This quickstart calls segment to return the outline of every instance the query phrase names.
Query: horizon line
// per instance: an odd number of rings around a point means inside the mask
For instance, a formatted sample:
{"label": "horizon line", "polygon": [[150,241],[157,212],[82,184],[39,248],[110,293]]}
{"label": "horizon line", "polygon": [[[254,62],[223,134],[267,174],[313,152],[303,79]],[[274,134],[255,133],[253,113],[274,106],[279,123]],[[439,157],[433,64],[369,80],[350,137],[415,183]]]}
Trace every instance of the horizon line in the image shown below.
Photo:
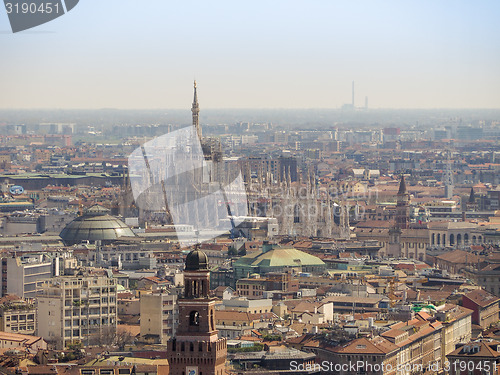
{"label": "horizon line", "polygon": [[[353,109],[344,109],[340,107],[330,108],[332,107],[209,107],[202,110],[324,110],[339,111],[345,113],[361,113],[376,110],[409,110],[407,111],[421,110],[500,110],[500,107],[413,107],[376,107],[368,108],[360,107]],[[0,107],[0,111],[150,111],[183,110],[190,111],[190,108],[182,107],[169,107],[135,108],[103,107],[99,108],[81,107],[83,108],[73,107],[64,108],[50,107],[30,107],[22,107],[8,108]]]}

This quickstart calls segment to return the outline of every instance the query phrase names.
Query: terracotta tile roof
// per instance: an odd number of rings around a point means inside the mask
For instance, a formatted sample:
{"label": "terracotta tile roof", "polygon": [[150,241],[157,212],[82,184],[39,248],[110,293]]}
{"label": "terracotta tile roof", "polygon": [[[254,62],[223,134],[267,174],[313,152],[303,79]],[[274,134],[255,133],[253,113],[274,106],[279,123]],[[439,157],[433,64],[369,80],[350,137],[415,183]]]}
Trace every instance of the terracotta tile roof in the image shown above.
{"label": "terracotta tile roof", "polygon": [[480,257],[472,253],[465,251],[457,249],[440,255],[435,258],[452,263],[457,264],[466,264],[477,263],[485,259],[484,257]]}
{"label": "terracotta tile roof", "polygon": [[[469,357],[479,357],[498,358],[500,355],[500,353],[494,350],[491,346],[484,342],[471,342],[459,348],[448,354],[448,356]],[[476,346],[477,350],[470,350]]]}
{"label": "terracotta tile roof", "polygon": [[364,338],[360,338],[352,341],[346,345],[334,349],[335,352],[343,354],[361,354],[365,355],[376,354],[387,354],[392,352],[398,349],[398,346],[392,343],[388,340],[382,337],[375,337],[371,339]]}
{"label": "terracotta tile roof", "polygon": [[477,289],[464,295],[464,297],[468,298],[470,300],[474,303],[481,307],[485,307],[490,305],[494,303],[498,303],[500,300],[500,298],[497,297],[491,294],[484,290],[480,289]]}

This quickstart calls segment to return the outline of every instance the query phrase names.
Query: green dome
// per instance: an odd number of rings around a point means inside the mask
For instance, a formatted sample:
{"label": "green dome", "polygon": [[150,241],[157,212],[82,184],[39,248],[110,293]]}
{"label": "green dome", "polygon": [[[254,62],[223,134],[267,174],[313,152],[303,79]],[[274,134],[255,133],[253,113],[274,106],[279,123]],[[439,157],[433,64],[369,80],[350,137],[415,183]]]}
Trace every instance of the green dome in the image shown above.
{"label": "green dome", "polygon": [[233,263],[236,278],[246,277],[249,275],[256,273],[263,275],[269,272],[280,272],[287,268],[291,268],[300,267],[303,272],[322,272],[326,266],[322,260],[315,256],[288,246],[284,247],[273,245],[269,250],[261,252],[253,252],[242,257]]}

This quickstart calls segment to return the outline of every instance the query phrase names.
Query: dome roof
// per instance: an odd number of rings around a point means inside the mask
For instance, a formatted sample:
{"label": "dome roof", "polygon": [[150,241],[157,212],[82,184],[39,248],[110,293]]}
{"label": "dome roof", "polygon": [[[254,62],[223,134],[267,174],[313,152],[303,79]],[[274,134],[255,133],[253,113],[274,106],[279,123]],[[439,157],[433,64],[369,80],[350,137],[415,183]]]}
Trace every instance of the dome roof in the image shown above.
{"label": "dome roof", "polygon": [[262,252],[253,252],[239,258],[234,264],[234,266],[259,267],[267,268],[280,267],[314,266],[318,267],[325,266],[325,263],[319,258],[313,255],[303,252],[292,247],[285,247],[274,245],[268,251]]}
{"label": "dome roof", "polygon": [[135,233],[123,222],[117,218],[108,214],[106,209],[100,206],[93,206],[83,215],[73,220],[61,231],[60,236],[66,245],[71,245],[80,243],[83,241],[89,241],[93,242],[98,240],[105,241],[113,241],[121,237],[135,237]]}
{"label": "dome roof", "polygon": [[188,254],[186,258],[185,266],[185,270],[189,271],[208,270],[209,270],[208,265],[208,258],[206,254],[202,251],[198,249],[195,249]]}

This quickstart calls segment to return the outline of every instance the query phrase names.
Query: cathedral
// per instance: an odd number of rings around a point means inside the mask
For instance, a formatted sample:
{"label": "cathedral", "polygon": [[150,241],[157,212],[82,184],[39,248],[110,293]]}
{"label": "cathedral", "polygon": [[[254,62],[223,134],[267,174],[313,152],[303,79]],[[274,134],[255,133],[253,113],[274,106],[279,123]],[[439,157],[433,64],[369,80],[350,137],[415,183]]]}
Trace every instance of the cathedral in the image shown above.
{"label": "cathedral", "polygon": [[[256,182],[246,181],[248,190],[248,203],[250,216],[265,217],[272,217],[277,219],[279,227],[279,235],[334,238],[339,239],[350,239],[349,218],[349,207],[347,203],[342,201],[336,202],[326,189],[319,189],[311,172],[304,182],[299,176],[298,181],[292,183],[291,172],[287,170],[283,179],[273,184],[273,177],[269,176],[270,172],[264,173],[260,171]],[[251,174],[247,171],[246,175]]]}
{"label": "cathedral", "polygon": [[[196,80],[192,107],[192,127],[181,129],[177,132],[191,132],[201,146],[199,154],[203,162],[203,168],[193,169],[192,173],[185,173],[184,165],[201,164],[201,160],[191,160],[196,148],[194,140],[189,140],[181,145],[174,144],[165,146],[161,145],[160,139],[169,135],[158,137],[146,143],[134,151],[129,160],[130,181],[123,182],[133,184],[139,177],[147,188],[140,186],[142,194],[132,204],[129,189],[121,197],[126,201],[119,205],[125,209],[136,206],[141,226],[148,222],[155,222],[163,224],[188,224],[195,222],[195,229],[206,228],[228,228],[227,220],[243,220],[246,216],[267,218],[275,218],[279,226],[279,235],[350,239],[349,218],[349,206],[344,202],[333,199],[329,192],[319,188],[312,172],[308,171],[306,179],[298,170],[295,158],[281,158],[276,165],[276,160],[265,160],[257,170],[252,170],[249,162],[244,160],[237,162],[223,160],[221,144],[217,139],[202,136],[202,129],[199,122],[199,107]],[[209,207],[203,198],[219,191],[225,191],[225,196]],[[131,160],[140,167],[131,168]],[[180,159],[186,163],[173,162]],[[175,205],[170,202],[186,203]],[[165,178],[161,176],[173,176],[173,178]]]}

